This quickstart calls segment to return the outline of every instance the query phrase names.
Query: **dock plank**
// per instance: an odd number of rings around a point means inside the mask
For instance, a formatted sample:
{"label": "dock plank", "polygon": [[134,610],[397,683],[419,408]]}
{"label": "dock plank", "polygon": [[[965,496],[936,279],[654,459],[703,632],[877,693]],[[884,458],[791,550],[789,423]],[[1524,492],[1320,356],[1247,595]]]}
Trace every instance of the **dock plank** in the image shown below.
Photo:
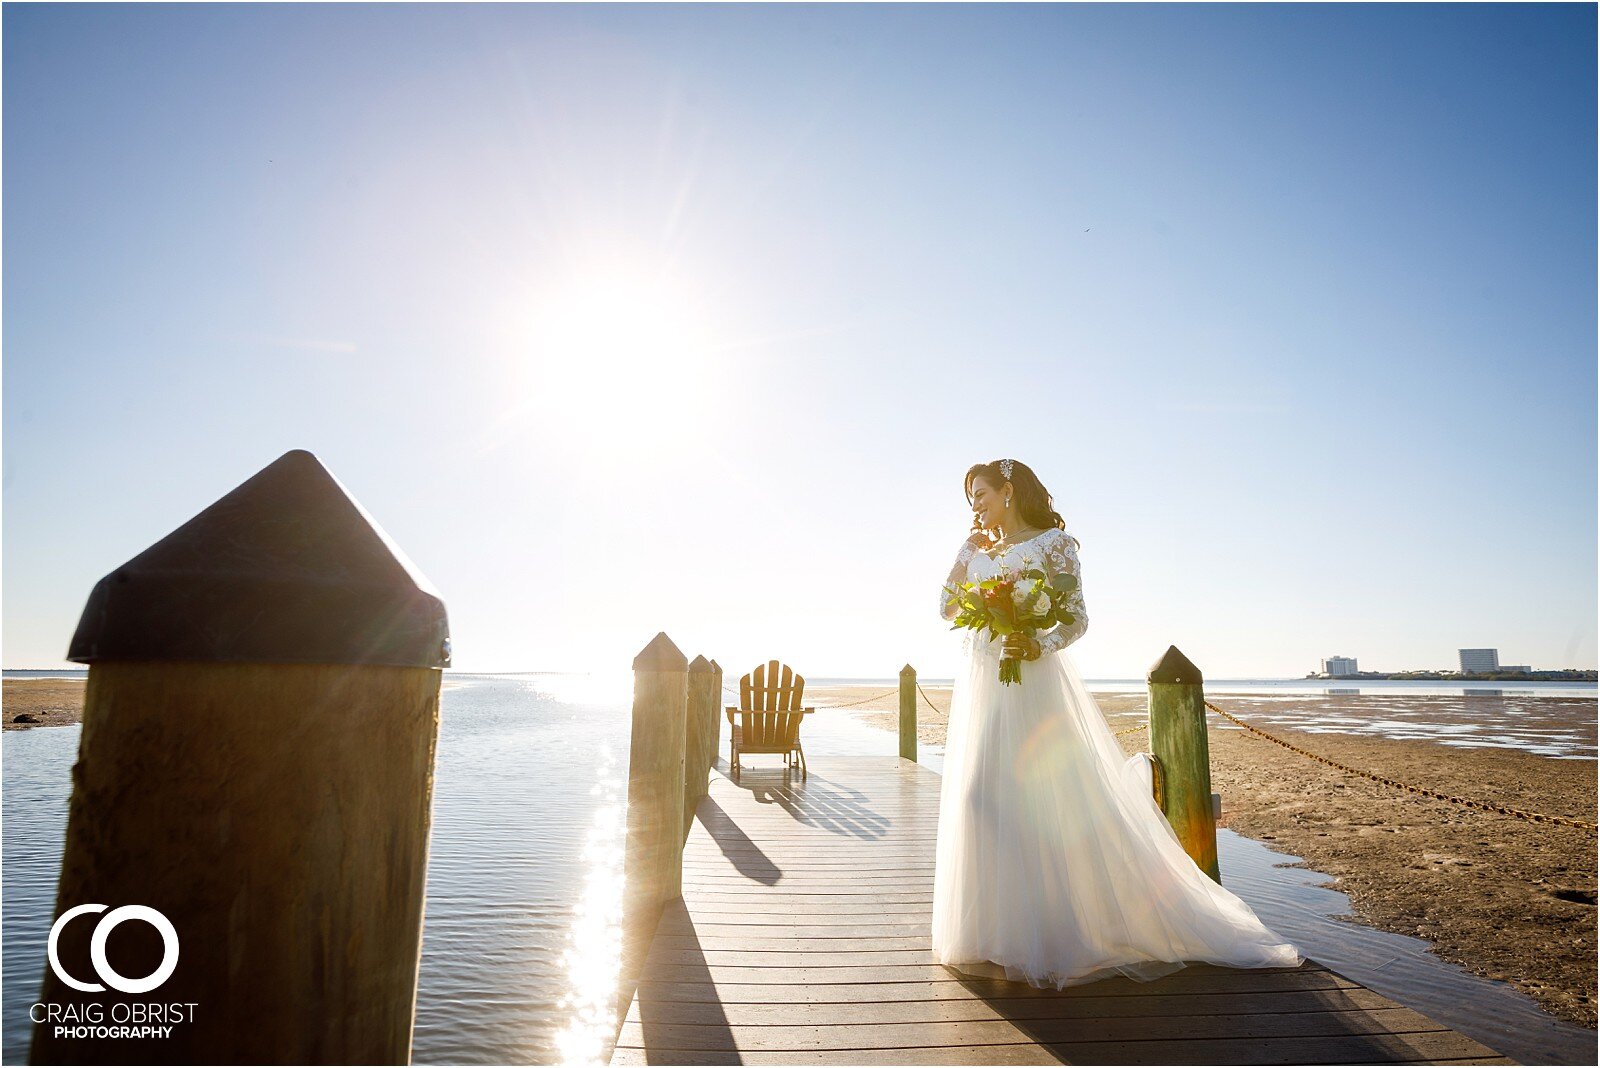
{"label": "dock plank", "polygon": [[926,768],[897,758],[833,757],[806,780],[785,780],[781,769],[746,769],[740,784],[715,771],[685,846],[682,899],[668,904],[651,939],[611,1056],[612,1064],[1320,1064],[1359,1063],[1514,1064],[1495,1051],[1312,960],[1295,969],[1230,969],[1199,962],[1148,984],[1121,977],[1055,990],[962,975],[937,963],[931,944],[933,863],[940,779]]}

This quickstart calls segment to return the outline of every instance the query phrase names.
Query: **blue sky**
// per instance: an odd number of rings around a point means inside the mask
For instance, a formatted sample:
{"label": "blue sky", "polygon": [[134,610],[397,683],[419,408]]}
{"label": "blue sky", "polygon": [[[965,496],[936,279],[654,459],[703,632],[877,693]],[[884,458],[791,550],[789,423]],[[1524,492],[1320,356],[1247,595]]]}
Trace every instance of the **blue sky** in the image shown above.
{"label": "blue sky", "polygon": [[1173,642],[1212,676],[1298,676],[1337,653],[1379,670],[1454,666],[1459,646],[1497,646],[1505,663],[1596,666],[1596,14],[1592,5],[1080,5],[1013,7],[12,5],[4,7],[3,657],[6,667],[57,665],[96,579],[292,447],[315,451],[442,590],[460,669],[620,669],[658,630],[735,670],[775,655],[814,675],[952,674],[960,646],[935,613],[935,594],[970,523],[960,479],[970,463],[1014,455],[1039,471],[1081,547],[1090,630],[1069,652],[1086,677],[1137,677]]}

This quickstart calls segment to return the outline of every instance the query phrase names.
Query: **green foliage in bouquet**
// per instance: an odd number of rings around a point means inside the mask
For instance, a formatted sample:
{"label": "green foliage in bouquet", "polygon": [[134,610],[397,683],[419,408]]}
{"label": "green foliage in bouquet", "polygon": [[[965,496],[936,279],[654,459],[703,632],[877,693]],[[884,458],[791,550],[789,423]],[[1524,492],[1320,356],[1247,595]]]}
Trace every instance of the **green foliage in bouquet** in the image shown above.
{"label": "green foliage in bouquet", "polygon": [[[1071,625],[1076,617],[1067,609],[1078,586],[1076,577],[1069,574],[1048,575],[1037,568],[1009,572],[978,582],[965,582],[947,586],[958,609],[951,629],[970,629],[989,632],[989,641],[1014,633],[1035,635],[1056,625]],[[1020,682],[1020,661],[1013,658],[1001,658],[999,680],[1006,684]]]}

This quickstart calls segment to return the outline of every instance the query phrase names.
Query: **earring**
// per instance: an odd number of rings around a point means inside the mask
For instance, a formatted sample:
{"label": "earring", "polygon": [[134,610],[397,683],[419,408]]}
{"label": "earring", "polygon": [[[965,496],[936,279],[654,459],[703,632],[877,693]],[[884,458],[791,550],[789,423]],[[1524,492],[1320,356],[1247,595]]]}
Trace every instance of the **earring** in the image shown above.
{"label": "earring", "polygon": [[1012,505],[1011,499],[1007,498],[1005,502],[1005,507],[1009,509]]}

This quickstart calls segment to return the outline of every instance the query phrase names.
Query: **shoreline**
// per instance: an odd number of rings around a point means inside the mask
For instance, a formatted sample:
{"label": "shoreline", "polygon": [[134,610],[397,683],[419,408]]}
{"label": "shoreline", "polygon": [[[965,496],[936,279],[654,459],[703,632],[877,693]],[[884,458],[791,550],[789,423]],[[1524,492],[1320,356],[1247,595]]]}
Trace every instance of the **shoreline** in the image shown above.
{"label": "shoreline", "polygon": [[[1596,1026],[1596,904],[1595,837],[1580,829],[1530,822],[1402,791],[1330,768],[1212,716],[1208,736],[1214,789],[1223,796],[1222,826],[1302,859],[1292,865],[1328,873],[1332,888],[1348,895],[1354,918],[1371,927],[1426,939],[1435,954],[1484,978],[1511,982],[1553,1016],[1592,1029]],[[1596,817],[1596,762],[1591,759],[1554,759],[1514,748],[1461,748],[1432,740],[1304,730],[1264,719],[1284,698],[1217,697],[1216,704],[1291,744],[1356,768],[1440,792],[1594,822]],[[4,681],[4,730],[80,723],[85,683],[80,679],[8,679]],[[878,698],[887,686],[808,686],[808,703],[893,733],[898,725],[898,694]],[[1453,715],[1439,698],[1386,695],[1370,698],[1295,696],[1296,707],[1350,711],[1368,700],[1383,701],[1386,716],[1396,707],[1425,709],[1428,716]],[[943,745],[951,688],[924,686],[937,711],[919,701],[918,736],[923,745]],[[1144,693],[1095,694],[1114,732],[1144,722]],[[1536,699],[1548,715],[1594,721],[1594,701],[1552,697]],[[1143,730],[1117,736],[1125,755],[1149,748]],[[18,715],[32,716],[37,722],[14,722]]]}
{"label": "shoreline", "polygon": [[0,682],[0,706],[3,710],[3,720],[0,725],[6,731],[46,726],[65,726],[81,722],[87,680],[70,678],[40,678],[36,679],[6,679]]}
{"label": "shoreline", "polygon": [[[4,709],[0,721],[0,728],[6,731],[31,729],[35,727],[58,727],[81,723],[86,689],[86,678],[51,678],[0,679],[0,708]],[[441,688],[449,689],[463,684],[459,680],[444,679]]]}
{"label": "shoreline", "polygon": [[[1596,882],[1594,834],[1576,828],[1531,822],[1398,790],[1291,752],[1212,714],[1208,733],[1213,789],[1222,795],[1222,826],[1302,859],[1291,865],[1327,873],[1331,888],[1347,894],[1354,918],[1376,929],[1423,938],[1437,956],[1484,978],[1511,983],[1552,1016],[1591,1029],[1596,1027]],[[1589,759],[1555,759],[1512,748],[1464,748],[1432,740],[1303,730],[1262,719],[1246,696],[1226,695],[1214,703],[1290,744],[1359,769],[1443,793],[1595,822],[1597,763]],[[1145,693],[1094,695],[1114,733],[1145,722]],[[925,688],[938,713],[919,700],[918,737],[924,745],[943,745],[951,688]],[[838,709],[871,726],[897,731],[898,697]],[[808,687],[808,703],[827,709],[881,693],[884,687]],[[1594,721],[1594,702],[1553,699],[1552,714]],[[1148,734],[1142,730],[1117,736],[1126,755],[1148,750]],[[1430,700],[1383,694],[1386,709],[1398,702]],[[1306,694],[1295,703],[1309,707],[1325,699]],[[1348,696],[1334,708],[1351,709]]]}

